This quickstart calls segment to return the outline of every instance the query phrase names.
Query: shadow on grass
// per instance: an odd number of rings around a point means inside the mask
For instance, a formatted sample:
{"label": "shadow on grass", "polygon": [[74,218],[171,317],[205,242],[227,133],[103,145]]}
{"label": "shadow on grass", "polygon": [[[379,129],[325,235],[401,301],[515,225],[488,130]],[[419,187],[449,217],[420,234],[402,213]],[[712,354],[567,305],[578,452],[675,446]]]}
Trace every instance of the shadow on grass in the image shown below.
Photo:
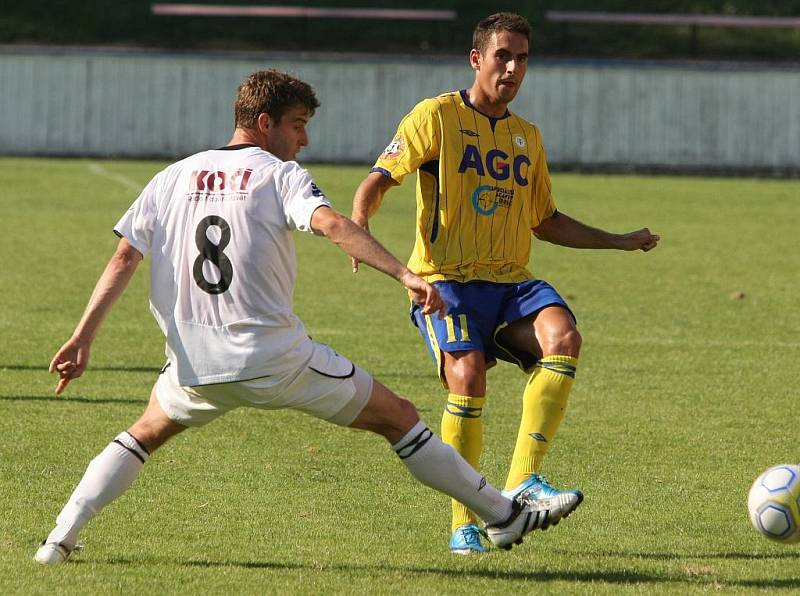
{"label": "shadow on grass", "polygon": [[117,399],[103,398],[68,397],[58,396],[54,395],[43,396],[31,395],[27,396],[15,395],[0,395],[0,401],[31,401],[64,402],[85,403],[94,404],[147,404],[149,397],[139,399],[125,399],[121,398]]}
{"label": "shadow on grass", "polygon": [[274,569],[327,571],[351,573],[361,571],[371,574],[377,572],[400,573],[412,573],[426,576],[437,575],[444,577],[473,577],[507,579],[527,581],[566,581],[619,583],[623,584],[673,582],[682,580],[676,578],[633,571],[619,570],[576,572],[495,570],[489,569],[449,569],[433,567],[421,567],[409,566],[340,564],[326,565],[279,562],[233,561],[203,561],[191,560],[183,563],[183,565],[193,567],[239,567],[247,569]]}
{"label": "shadow on grass", "polygon": [[800,551],[794,550],[788,550],[780,552],[767,553],[737,552],[693,553],[646,552],[612,551],[595,552],[575,551],[560,549],[552,552],[566,556],[573,556],[577,555],[586,556],[622,558],[630,558],[660,560],[716,559],[731,560],[763,560],[800,559]]}
{"label": "shadow on grass", "polygon": [[[793,589],[800,588],[800,578],[742,579],[726,579],[713,575],[698,577],[652,573],[622,569],[590,571],[538,571],[475,569],[380,565],[337,564],[327,565],[304,563],[262,561],[203,561],[199,560],[179,561],[169,560],[184,567],[207,568],[237,568],[253,570],[299,570],[340,573],[364,572],[372,575],[378,572],[412,574],[428,577],[457,578],[469,577],[508,580],[545,582],[562,581],[582,583],[601,583],[627,585],[683,584],[696,586],[713,585],[715,589],[731,587],[766,589],[774,588]],[[94,562],[93,564],[101,562],[109,565],[140,566],[147,562],[116,557]],[[68,565],[84,565],[90,562],[79,558],[69,561]],[[149,562],[162,564],[168,561],[160,559]]]}
{"label": "shadow on grass", "polygon": [[[94,371],[130,372],[138,372],[157,373],[162,369],[159,367],[142,367],[120,366],[90,366],[87,372]],[[0,364],[0,370],[36,371],[47,372],[49,363],[41,365],[26,365]]]}
{"label": "shadow on grass", "polygon": [[737,587],[764,588],[800,588],[800,578],[788,578],[786,579],[760,580],[739,580],[731,583]]}
{"label": "shadow on grass", "polygon": [[214,568],[219,567],[238,567],[247,569],[303,570],[342,572],[350,573],[360,571],[367,572],[412,573],[426,576],[437,575],[444,577],[473,577],[545,582],[560,581],[619,584],[689,584],[694,585],[711,583],[734,587],[763,588],[800,588],[800,578],[726,580],[712,576],[705,578],[650,573],[623,569],[588,571],[528,571],[477,569],[448,569],[433,567],[426,567],[379,565],[323,565],[279,562],[235,561],[205,561],[192,560],[181,563],[185,566]]}

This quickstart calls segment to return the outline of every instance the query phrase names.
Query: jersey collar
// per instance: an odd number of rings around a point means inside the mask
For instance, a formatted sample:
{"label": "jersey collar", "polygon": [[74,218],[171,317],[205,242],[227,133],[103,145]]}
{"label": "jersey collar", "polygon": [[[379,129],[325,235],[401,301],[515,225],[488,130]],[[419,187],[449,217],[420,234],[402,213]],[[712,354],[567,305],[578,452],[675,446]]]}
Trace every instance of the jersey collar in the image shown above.
{"label": "jersey collar", "polygon": [[248,148],[257,148],[258,145],[250,143],[242,143],[240,144],[232,145],[220,147],[216,150],[236,150]]}
{"label": "jersey collar", "polygon": [[462,89],[460,92],[461,97],[465,105],[470,108],[482,115],[490,120],[492,127],[498,121],[509,117],[510,113],[507,108],[504,115],[500,117],[494,117],[484,113],[479,110],[479,109],[472,105],[469,99],[468,90]]}

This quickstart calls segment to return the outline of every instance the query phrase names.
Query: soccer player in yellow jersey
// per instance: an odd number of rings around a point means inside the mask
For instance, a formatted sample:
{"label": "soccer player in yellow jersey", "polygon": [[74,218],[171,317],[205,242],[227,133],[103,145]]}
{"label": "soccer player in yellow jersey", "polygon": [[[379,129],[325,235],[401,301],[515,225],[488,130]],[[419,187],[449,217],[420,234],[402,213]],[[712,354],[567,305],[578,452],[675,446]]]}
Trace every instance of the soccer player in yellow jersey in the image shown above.
{"label": "soccer player in yellow jersey", "polygon": [[[522,502],[535,501],[548,517],[542,527],[554,525],[578,506],[584,497],[579,490],[557,490],[540,475],[543,460],[560,425],[577,368],[581,340],[572,311],[551,285],[536,279],[528,269],[532,232],[542,240],[569,247],[650,251],[660,239],[646,228],[624,234],[614,234],[588,226],[556,210],[541,134],[537,127],[507,109],[523,82],[528,62],[530,26],[522,16],[498,12],[476,25],[469,59],[476,76],[471,87],[422,101],[401,121],[395,136],[355,194],[352,219],[366,228],[388,189],[401,183],[407,174],[417,171],[417,233],[408,268],[436,286],[449,305],[449,314],[441,320],[424,314],[418,306],[412,306],[412,316],[435,361],[442,382],[449,391],[442,422],[442,437],[477,468],[483,442],[481,415],[486,395],[486,370],[500,359],[516,364],[531,376],[523,395],[523,413],[504,493]],[[450,550],[457,554],[484,553],[478,519],[464,505],[454,501]]]}

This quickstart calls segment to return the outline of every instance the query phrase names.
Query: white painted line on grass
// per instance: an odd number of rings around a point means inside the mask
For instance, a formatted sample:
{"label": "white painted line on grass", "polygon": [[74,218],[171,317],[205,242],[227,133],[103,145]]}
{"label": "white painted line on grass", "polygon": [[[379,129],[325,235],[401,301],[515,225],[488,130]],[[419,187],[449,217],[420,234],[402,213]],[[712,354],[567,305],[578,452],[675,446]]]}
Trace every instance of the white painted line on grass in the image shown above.
{"label": "white painted line on grass", "polygon": [[112,172],[105,168],[101,163],[94,161],[87,161],[87,167],[92,174],[109,179],[138,194],[142,190],[142,185],[134,180],[124,175]]}

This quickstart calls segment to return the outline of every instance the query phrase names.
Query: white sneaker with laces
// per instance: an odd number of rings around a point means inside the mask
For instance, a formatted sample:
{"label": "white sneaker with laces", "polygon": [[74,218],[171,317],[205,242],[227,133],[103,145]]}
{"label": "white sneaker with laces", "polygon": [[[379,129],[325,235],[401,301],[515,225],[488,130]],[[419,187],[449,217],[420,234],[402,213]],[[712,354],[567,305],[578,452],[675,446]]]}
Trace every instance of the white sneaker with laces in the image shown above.
{"label": "white sneaker with laces", "polygon": [[494,546],[506,550],[510,550],[514,544],[522,544],[524,536],[531,531],[545,527],[548,522],[549,509],[539,509],[534,505],[524,505],[514,499],[512,503],[512,514],[505,522],[485,528],[488,537]]}

